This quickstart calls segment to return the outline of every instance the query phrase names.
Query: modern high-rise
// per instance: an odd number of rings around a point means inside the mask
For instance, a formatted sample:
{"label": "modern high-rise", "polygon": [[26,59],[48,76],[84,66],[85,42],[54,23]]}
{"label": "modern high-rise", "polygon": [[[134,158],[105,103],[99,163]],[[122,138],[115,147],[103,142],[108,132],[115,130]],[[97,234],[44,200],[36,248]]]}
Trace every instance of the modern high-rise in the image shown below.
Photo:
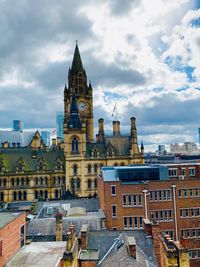
{"label": "modern high-rise", "polygon": [[13,131],[18,131],[22,132],[23,130],[23,125],[21,120],[13,120]]}
{"label": "modern high-rise", "polygon": [[61,138],[62,140],[63,141],[64,141],[63,126],[64,120],[64,116],[63,112],[57,112],[56,115],[56,123],[57,137]]}
{"label": "modern high-rise", "polygon": [[200,143],[200,128],[198,128],[199,138],[199,145]]}
{"label": "modern high-rise", "polygon": [[46,146],[50,146],[50,132],[48,131],[41,131],[41,136],[43,140],[44,141]]}

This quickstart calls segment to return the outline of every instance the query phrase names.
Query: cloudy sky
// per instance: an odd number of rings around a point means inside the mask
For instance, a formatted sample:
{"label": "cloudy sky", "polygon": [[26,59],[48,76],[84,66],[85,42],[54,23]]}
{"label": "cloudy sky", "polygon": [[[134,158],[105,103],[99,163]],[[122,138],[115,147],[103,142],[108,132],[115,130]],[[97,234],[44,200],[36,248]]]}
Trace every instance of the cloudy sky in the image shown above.
{"label": "cloudy sky", "polygon": [[13,119],[22,119],[25,128],[55,128],[56,111],[63,111],[63,91],[64,85],[67,80],[67,73],[72,60],[76,39],[78,41],[83,63],[94,89],[95,122],[104,115],[107,131],[111,130],[112,113],[113,107],[117,102],[117,115],[122,125],[122,131],[127,134],[130,130],[130,116],[136,116],[139,140],[143,140],[147,148],[154,144],[167,144],[175,142],[193,141],[198,142],[198,133],[197,129],[200,125],[200,0],[98,0],[58,0],[0,0],[0,128],[11,128]]}

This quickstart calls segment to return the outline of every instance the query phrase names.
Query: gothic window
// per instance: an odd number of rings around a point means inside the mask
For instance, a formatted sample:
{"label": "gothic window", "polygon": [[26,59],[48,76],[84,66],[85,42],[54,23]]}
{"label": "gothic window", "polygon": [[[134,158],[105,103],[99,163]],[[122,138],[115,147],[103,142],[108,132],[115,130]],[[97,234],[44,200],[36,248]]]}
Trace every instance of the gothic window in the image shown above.
{"label": "gothic window", "polygon": [[56,162],[55,169],[58,170],[63,170],[63,166],[62,161],[59,157]]}
{"label": "gothic window", "polygon": [[20,182],[19,178],[17,178],[16,181],[17,186],[19,186]]}
{"label": "gothic window", "polygon": [[98,166],[95,162],[94,167],[94,171],[96,174],[98,170]]}
{"label": "gothic window", "polygon": [[24,185],[24,178],[21,179],[21,184]]}
{"label": "gothic window", "polygon": [[71,190],[74,191],[75,189],[75,182],[73,178],[72,178],[70,182]]}
{"label": "gothic window", "polygon": [[4,177],[3,182],[3,186],[5,187],[7,183],[7,181]]}
{"label": "gothic window", "polygon": [[17,161],[16,166],[16,171],[20,172],[25,171],[25,164],[23,158],[19,158]]}
{"label": "gothic window", "polygon": [[59,197],[58,190],[55,190],[55,198],[58,199]]}
{"label": "gothic window", "polygon": [[77,183],[76,186],[77,184],[77,189],[80,189],[80,178],[77,179]]}
{"label": "gothic window", "polygon": [[88,178],[87,185],[88,189],[91,189],[91,183],[92,183],[90,178],[89,180]]}
{"label": "gothic window", "polygon": [[27,200],[27,192],[25,190],[23,193],[23,199],[26,200]]}
{"label": "gothic window", "polygon": [[17,194],[15,190],[13,193],[13,200],[16,201],[17,199]]}
{"label": "gothic window", "polygon": [[44,191],[40,190],[40,198],[43,199],[43,192]]}
{"label": "gothic window", "polygon": [[114,166],[118,166],[118,163],[115,163]]}
{"label": "gothic window", "polygon": [[27,176],[26,181],[26,185],[29,185],[30,181],[30,180]]}
{"label": "gothic window", "polygon": [[38,199],[38,191],[36,189],[35,194],[35,199]]}
{"label": "gothic window", "polygon": [[125,165],[123,161],[121,164],[121,166],[124,166]]}
{"label": "gothic window", "polygon": [[58,184],[62,183],[61,182],[61,179],[58,175],[57,180],[58,178]]}
{"label": "gothic window", "polygon": [[44,171],[46,169],[46,165],[44,159],[42,158],[38,160],[37,165],[37,169],[40,171]]}
{"label": "gothic window", "polygon": [[54,186],[56,184],[57,180],[57,179],[54,175],[53,180]]}
{"label": "gothic window", "polygon": [[48,185],[48,177],[45,177],[45,184]]}
{"label": "gothic window", "polygon": [[4,193],[2,191],[0,194],[0,201],[2,201],[3,203],[4,199]]}
{"label": "gothic window", "polygon": [[48,192],[49,191],[45,190],[45,199],[48,199]]}
{"label": "gothic window", "polygon": [[73,166],[73,174],[76,175],[77,173],[77,165],[75,163]]}
{"label": "gothic window", "polygon": [[11,185],[14,186],[15,182],[13,177],[11,180]]}
{"label": "gothic window", "polygon": [[35,185],[38,185],[38,177],[36,177],[35,180]]}
{"label": "gothic window", "polygon": [[91,173],[91,164],[88,164],[88,173]]}
{"label": "gothic window", "polygon": [[72,140],[72,153],[78,153],[78,141],[77,137],[74,137]]}
{"label": "gothic window", "polygon": [[21,200],[22,200],[22,194],[20,190],[18,193],[18,199]]}
{"label": "gothic window", "polygon": [[42,186],[43,182],[43,177],[40,177],[40,183]]}

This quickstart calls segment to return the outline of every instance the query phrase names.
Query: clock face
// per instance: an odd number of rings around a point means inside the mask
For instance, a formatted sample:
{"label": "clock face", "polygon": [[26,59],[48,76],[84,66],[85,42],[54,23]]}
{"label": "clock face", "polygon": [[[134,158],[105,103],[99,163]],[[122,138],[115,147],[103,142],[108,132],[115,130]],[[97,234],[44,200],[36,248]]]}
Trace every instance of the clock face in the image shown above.
{"label": "clock face", "polygon": [[86,110],[87,108],[87,106],[85,102],[79,102],[78,107],[79,105],[79,110],[82,111]]}

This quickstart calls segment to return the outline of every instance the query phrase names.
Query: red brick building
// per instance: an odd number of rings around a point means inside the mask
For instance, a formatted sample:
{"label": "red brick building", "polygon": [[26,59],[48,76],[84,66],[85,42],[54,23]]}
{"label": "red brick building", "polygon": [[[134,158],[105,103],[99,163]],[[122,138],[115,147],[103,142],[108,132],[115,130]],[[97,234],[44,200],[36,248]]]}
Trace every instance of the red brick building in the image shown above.
{"label": "red brick building", "polygon": [[166,174],[168,171],[167,167],[159,166],[127,166],[125,167],[106,167],[102,169],[102,174],[98,178],[98,193],[101,207],[104,211],[106,216],[106,225],[108,229],[119,230],[143,229],[143,219],[146,218],[150,220],[159,222],[160,226],[160,230],[165,232],[170,235],[176,241],[184,239],[190,255],[192,266],[200,266],[200,237],[200,179],[195,177],[188,179],[169,179]]}
{"label": "red brick building", "polygon": [[166,164],[166,165],[168,168],[169,172],[169,176],[170,178],[185,179],[190,179],[195,177],[196,178],[200,178],[200,163],[172,163],[170,164]]}
{"label": "red brick building", "polygon": [[4,265],[8,263],[8,262],[17,252],[22,246],[24,246],[26,234],[26,217],[25,213],[15,213],[17,214],[6,212],[0,212],[0,267],[6,266]]}

